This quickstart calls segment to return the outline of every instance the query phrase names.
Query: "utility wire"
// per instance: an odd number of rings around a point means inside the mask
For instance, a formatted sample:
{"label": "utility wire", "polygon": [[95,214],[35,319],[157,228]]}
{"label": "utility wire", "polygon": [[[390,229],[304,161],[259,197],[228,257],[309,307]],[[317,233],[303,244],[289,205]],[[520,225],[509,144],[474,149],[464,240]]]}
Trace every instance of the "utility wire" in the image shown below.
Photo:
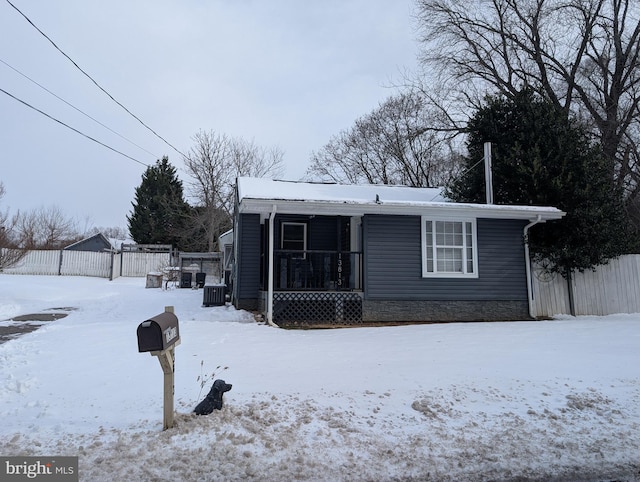
{"label": "utility wire", "polygon": [[157,137],[179,154],[186,158],[184,154],[156,132],[128,109],[123,104],[118,101],[72,59],[48,36],[39,28],[19,9],[9,0],[6,0],[8,4],[12,7],[31,25],[44,37],[64,56],[81,72],[94,84],[113,101]]}
{"label": "utility wire", "polygon": [[[485,160],[484,157],[478,161],[472,166],[464,170],[460,173],[457,175],[455,179],[457,179],[461,177],[465,174],[470,171],[476,167]],[[430,201],[430,202],[437,198],[435,197],[441,196],[440,192],[439,194],[438,192]]]}
{"label": "utility wire", "polygon": [[5,94],[26,106],[36,111],[50,119],[85,137],[90,140],[137,163],[142,165],[149,168],[149,165],[130,156],[78,130],[61,121],[54,117],[24,101],[13,95],[0,87],[0,92]]}
{"label": "utility wire", "polygon": [[143,147],[137,144],[119,133],[83,111],[39,83],[1,59],[0,58],[0,63],[5,65],[17,73],[30,81],[50,94],[66,104],[77,111],[118,136],[133,145],[153,156],[157,158],[157,156]]}

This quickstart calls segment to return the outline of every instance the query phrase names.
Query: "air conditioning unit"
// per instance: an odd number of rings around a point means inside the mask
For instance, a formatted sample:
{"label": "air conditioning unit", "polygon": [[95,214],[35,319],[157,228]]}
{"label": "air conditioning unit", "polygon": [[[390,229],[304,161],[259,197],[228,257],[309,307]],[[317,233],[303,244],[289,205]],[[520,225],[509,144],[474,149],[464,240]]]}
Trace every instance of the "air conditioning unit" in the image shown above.
{"label": "air conditioning unit", "polygon": [[205,285],[203,292],[203,304],[205,307],[216,306],[221,306],[225,305],[226,297],[226,285]]}

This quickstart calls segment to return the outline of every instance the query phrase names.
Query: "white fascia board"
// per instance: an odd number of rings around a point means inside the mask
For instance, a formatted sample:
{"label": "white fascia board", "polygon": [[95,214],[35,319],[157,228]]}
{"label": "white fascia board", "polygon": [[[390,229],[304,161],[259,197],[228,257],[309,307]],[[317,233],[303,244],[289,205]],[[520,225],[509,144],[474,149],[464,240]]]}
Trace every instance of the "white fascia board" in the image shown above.
{"label": "white fascia board", "polygon": [[541,221],[553,220],[562,218],[566,213],[556,208],[550,207],[503,205],[471,204],[447,202],[427,203],[356,203],[332,201],[312,201],[265,199],[257,199],[245,198],[240,202],[239,209],[241,213],[267,214],[272,212],[275,204],[277,213],[284,214],[361,216],[371,214],[410,215],[423,216],[427,215],[444,216],[451,218],[482,218],[534,220],[541,215]]}

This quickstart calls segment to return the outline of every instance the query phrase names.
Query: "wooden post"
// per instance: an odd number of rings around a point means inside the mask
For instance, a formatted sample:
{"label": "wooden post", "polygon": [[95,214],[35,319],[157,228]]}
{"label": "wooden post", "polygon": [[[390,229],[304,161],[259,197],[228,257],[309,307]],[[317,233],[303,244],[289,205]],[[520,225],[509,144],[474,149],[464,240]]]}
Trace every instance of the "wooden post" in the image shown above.
{"label": "wooden post", "polygon": [[568,296],[570,315],[572,316],[576,316],[575,300],[574,296],[573,285],[573,278],[571,269],[566,269],[566,278],[568,290]]}
{"label": "wooden post", "polygon": [[[176,343],[169,349],[156,352],[151,352],[152,355],[157,356],[163,371],[164,376],[163,417],[163,431],[174,427],[174,385],[175,363],[175,348],[180,342],[179,338]],[[165,306],[165,312],[174,313],[174,306]]]}
{"label": "wooden post", "polygon": [[164,374],[164,389],[163,404],[164,408],[163,413],[163,431],[173,427],[174,423],[174,384],[175,362],[174,347],[160,352],[157,355]]}

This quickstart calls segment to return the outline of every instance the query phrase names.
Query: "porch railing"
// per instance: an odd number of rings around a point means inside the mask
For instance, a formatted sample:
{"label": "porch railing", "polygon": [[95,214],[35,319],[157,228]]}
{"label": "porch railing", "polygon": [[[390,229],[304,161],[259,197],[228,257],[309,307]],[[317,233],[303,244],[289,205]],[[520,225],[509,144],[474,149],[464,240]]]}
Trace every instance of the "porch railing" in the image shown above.
{"label": "porch railing", "polygon": [[276,250],[274,254],[274,286],[276,290],[340,291],[345,290],[362,290],[362,252],[343,252],[310,250],[306,251]]}

